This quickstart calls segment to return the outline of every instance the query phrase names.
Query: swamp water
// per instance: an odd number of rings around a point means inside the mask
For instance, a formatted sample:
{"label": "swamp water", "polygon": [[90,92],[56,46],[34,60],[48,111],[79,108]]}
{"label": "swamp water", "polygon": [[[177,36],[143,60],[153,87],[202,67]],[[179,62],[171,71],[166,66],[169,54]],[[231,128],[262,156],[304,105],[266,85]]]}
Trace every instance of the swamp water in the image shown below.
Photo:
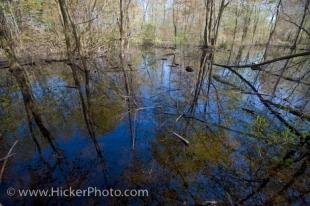
{"label": "swamp water", "polygon": [[[117,54],[107,57],[99,57],[87,62],[90,70],[89,84],[90,92],[88,96],[82,82],[81,89],[75,86],[69,66],[62,63],[45,64],[25,67],[29,75],[33,92],[41,114],[54,139],[55,149],[45,139],[33,121],[27,119],[23,104],[23,99],[15,80],[6,69],[0,70],[0,145],[1,157],[5,156],[15,140],[19,141],[14,149],[14,155],[8,162],[1,187],[1,202],[5,205],[44,203],[52,206],[60,201],[65,204],[75,205],[104,204],[110,205],[123,204],[164,204],[178,205],[209,204],[216,203],[225,205],[242,204],[246,205],[279,204],[305,205],[310,203],[309,190],[309,170],[307,157],[297,161],[283,161],[284,156],[293,148],[298,151],[298,138],[287,129],[264,105],[253,91],[233,73],[224,68],[213,66],[210,79],[208,70],[200,85],[199,98],[194,98],[197,87],[201,49],[186,49],[174,51],[162,49],[133,49],[121,63]],[[6,190],[10,187],[21,189],[44,189],[54,187],[81,189],[92,187],[103,189],[148,189],[148,197],[55,197],[35,198],[7,197]],[[281,80],[277,94],[272,100],[277,103],[293,105],[309,113],[309,85],[301,83],[296,86],[294,92],[288,90],[296,83],[286,80]],[[268,99],[275,81],[276,62],[272,71],[259,73],[248,68],[236,70],[249,81]],[[277,110],[289,123],[303,133],[309,133],[310,124],[284,110]],[[259,61],[262,53],[260,49],[249,49],[250,53],[244,57],[239,63]],[[229,52],[219,51],[214,54],[216,63],[225,63]],[[82,108],[80,94],[84,96],[89,109]],[[301,67],[300,76],[308,71]],[[84,82],[82,71],[79,80]],[[298,74],[286,74],[292,77]]]}

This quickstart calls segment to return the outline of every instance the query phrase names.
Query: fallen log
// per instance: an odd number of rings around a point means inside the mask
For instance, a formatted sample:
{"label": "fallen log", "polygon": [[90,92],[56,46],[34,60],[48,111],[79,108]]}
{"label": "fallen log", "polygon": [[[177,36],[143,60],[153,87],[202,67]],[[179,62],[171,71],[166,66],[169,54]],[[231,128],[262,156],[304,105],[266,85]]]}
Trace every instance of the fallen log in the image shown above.
{"label": "fallen log", "polygon": [[225,65],[214,63],[213,63],[214,65],[226,68],[250,68],[254,70],[263,70],[259,67],[266,65],[276,62],[289,59],[295,58],[297,57],[308,56],[310,55],[310,51],[305,52],[292,55],[284,56],[270,60],[265,61],[265,62],[249,64],[241,65]]}
{"label": "fallen log", "polygon": [[[50,63],[65,62],[69,60],[66,59],[40,59],[36,61],[35,60],[27,61],[21,61],[20,64],[22,66],[33,66],[39,63],[39,62],[46,63]],[[6,69],[10,68],[9,63],[7,60],[2,60],[0,63],[0,69]]]}
{"label": "fallen log", "polygon": [[[46,64],[53,63],[57,63],[62,62],[70,64],[68,63],[70,63],[68,59],[66,58],[52,59],[54,58],[49,59],[43,58],[39,58],[30,60],[19,59],[19,64],[22,66],[30,66],[37,65],[39,63],[48,63]],[[2,60],[4,59],[0,60],[0,69],[8,69],[9,67],[9,62],[6,60]],[[76,57],[75,60],[80,60],[84,58],[88,59],[91,57]],[[93,58],[100,58],[105,56],[103,55],[99,55],[95,57]]]}

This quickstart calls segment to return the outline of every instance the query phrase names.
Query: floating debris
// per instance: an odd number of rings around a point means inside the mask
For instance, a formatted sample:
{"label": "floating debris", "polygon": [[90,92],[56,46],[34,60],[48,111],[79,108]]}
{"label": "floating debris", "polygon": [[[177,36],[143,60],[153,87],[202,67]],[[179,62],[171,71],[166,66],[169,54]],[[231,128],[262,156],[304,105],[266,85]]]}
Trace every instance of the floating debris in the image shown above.
{"label": "floating debris", "polygon": [[187,145],[189,145],[189,141],[180,135],[175,132],[172,133],[181,140]]}
{"label": "floating debris", "polygon": [[193,72],[194,70],[192,67],[188,66],[186,66],[185,70],[188,72]]}

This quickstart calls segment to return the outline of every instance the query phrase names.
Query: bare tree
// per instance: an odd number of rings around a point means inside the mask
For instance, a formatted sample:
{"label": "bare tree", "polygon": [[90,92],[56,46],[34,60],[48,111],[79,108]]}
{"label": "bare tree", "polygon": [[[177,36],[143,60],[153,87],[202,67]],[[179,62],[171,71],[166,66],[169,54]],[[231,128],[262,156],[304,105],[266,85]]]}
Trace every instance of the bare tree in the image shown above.
{"label": "bare tree", "polygon": [[[310,0],[306,0],[305,2],[303,14],[299,25],[301,26],[299,27],[298,27],[297,31],[296,31],[292,46],[291,46],[290,50],[289,55],[293,55],[296,51],[297,42],[298,42],[300,35],[302,31],[302,28],[305,22],[306,17],[308,13],[307,11],[308,11]],[[281,68],[279,77],[277,79],[275,84],[273,88],[272,95],[275,96],[277,88],[286,70],[286,69],[290,62],[290,59],[287,59],[285,62],[283,67]]]}
{"label": "bare tree", "polygon": [[272,17],[270,22],[271,26],[269,35],[265,50],[263,57],[263,60],[265,60],[267,56],[269,48],[271,41],[272,38],[275,32],[279,19],[279,15],[281,7],[282,1],[283,0],[279,0],[277,6],[276,5],[276,10]]}
{"label": "bare tree", "polygon": [[[74,82],[77,89],[79,95],[82,108],[83,115],[87,129],[91,138],[93,141],[96,148],[97,153],[101,156],[101,152],[98,144],[97,143],[95,131],[95,125],[92,116],[90,100],[89,81],[90,78],[89,73],[90,72],[87,66],[86,59],[82,56],[81,51],[81,44],[76,25],[73,21],[70,15],[68,7],[65,0],[58,0],[58,5],[59,5],[62,18],[64,32],[65,38],[68,63],[71,69]],[[76,60],[81,60],[83,67],[82,71],[84,72],[85,85],[86,97],[84,97],[82,89],[81,80],[80,82],[79,72],[81,68]]]}
{"label": "bare tree", "polygon": [[[30,84],[28,75],[24,68],[20,64],[16,55],[17,39],[14,34],[18,33],[18,30],[13,31],[16,25],[12,26],[6,16],[6,12],[7,2],[3,2],[0,6],[0,20],[1,24],[0,29],[0,44],[1,48],[4,52],[5,55],[8,60],[10,71],[15,78],[21,91],[27,116],[30,121],[34,120],[40,131],[43,136],[47,139],[51,146],[54,151],[57,152],[56,146],[54,145],[53,140],[54,139],[52,135],[48,129],[45,122],[44,122],[39,109],[36,103]],[[39,145],[38,140],[32,135],[34,141],[35,141],[36,145]],[[32,131],[32,127],[28,128]]]}

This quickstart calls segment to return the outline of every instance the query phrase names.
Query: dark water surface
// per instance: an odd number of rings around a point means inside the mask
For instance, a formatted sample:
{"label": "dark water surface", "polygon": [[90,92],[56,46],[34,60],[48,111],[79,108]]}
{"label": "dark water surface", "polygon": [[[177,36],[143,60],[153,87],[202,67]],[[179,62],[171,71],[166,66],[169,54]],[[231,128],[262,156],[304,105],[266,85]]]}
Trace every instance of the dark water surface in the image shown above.
{"label": "dark water surface", "polygon": [[[294,134],[268,110],[253,91],[233,73],[226,69],[214,66],[210,85],[208,77],[203,80],[199,98],[195,99],[201,50],[185,48],[172,55],[170,50],[155,49],[145,50],[136,49],[129,52],[125,61],[121,62],[117,54],[88,61],[90,71],[90,94],[87,100],[89,111],[82,110],[80,94],[74,84],[70,68],[63,63],[44,64],[27,68],[35,98],[45,122],[54,139],[56,150],[52,148],[32,121],[33,133],[29,128],[29,121],[24,110],[23,99],[14,79],[7,70],[1,70],[0,91],[0,157],[5,156],[15,140],[19,140],[14,150],[15,155],[11,158],[6,167],[1,188],[1,202],[5,205],[27,205],[38,203],[53,205],[60,202],[67,205],[131,204],[135,205],[146,204],[155,205],[164,203],[174,205],[208,204],[208,201],[215,201],[220,205],[232,205],[236,204],[253,205],[275,204],[280,205],[310,205],[309,188],[309,162],[304,154],[309,152],[299,145],[299,138]],[[42,198],[32,198],[8,197],[5,192],[9,186],[18,189],[32,189],[56,187],[83,189],[91,186],[106,189],[148,189],[149,197],[126,197]],[[309,85],[282,80],[273,102],[302,108],[305,113],[309,112]],[[276,78],[271,74],[277,71],[275,63],[274,70],[259,74],[248,68],[237,70],[241,75],[254,84],[261,94],[268,99]],[[309,133],[310,123],[284,110],[273,107],[281,116],[303,134]],[[262,51],[253,48],[239,63],[243,63],[260,61]],[[215,54],[215,62],[226,63],[228,53],[221,51]],[[300,70],[300,74],[286,74],[291,77],[304,74],[307,69],[307,60]],[[299,151],[287,161],[285,157],[289,151]],[[193,67],[193,72],[186,72],[185,66]],[[80,92],[87,97],[83,83]],[[188,145],[177,136],[179,135],[189,141]],[[33,140],[34,136],[39,141],[40,149]]]}

